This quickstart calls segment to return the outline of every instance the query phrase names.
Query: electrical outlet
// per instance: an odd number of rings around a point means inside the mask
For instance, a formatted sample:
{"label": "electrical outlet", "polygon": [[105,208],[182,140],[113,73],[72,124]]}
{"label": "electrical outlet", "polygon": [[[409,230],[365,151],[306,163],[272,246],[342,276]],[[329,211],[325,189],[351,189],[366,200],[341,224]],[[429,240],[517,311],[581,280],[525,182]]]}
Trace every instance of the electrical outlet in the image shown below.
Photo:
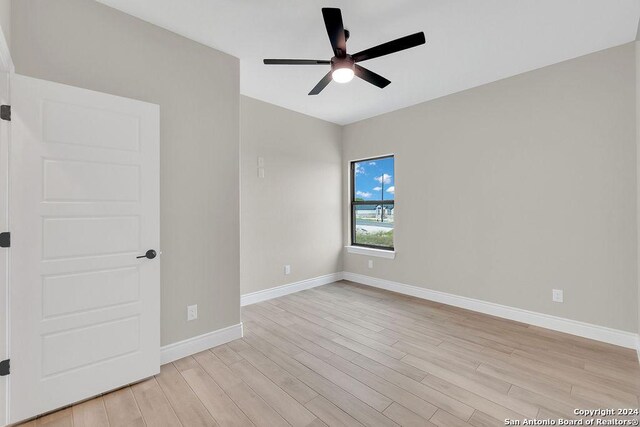
{"label": "electrical outlet", "polygon": [[553,289],[552,292],[552,299],[554,302],[558,302],[562,303],[563,301],[563,290]]}
{"label": "electrical outlet", "polygon": [[285,265],[284,267],[284,271],[285,275],[289,275],[291,272],[291,266],[289,265]]}
{"label": "electrical outlet", "polygon": [[373,268],[373,260],[368,260],[368,268],[371,269]]}
{"label": "electrical outlet", "polygon": [[263,178],[265,177],[264,162],[264,158],[262,157],[258,157],[257,160],[258,173],[258,177],[262,179]]}
{"label": "electrical outlet", "polygon": [[187,321],[191,321],[197,319],[198,315],[197,310],[197,305],[198,304],[194,305],[187,306]]}

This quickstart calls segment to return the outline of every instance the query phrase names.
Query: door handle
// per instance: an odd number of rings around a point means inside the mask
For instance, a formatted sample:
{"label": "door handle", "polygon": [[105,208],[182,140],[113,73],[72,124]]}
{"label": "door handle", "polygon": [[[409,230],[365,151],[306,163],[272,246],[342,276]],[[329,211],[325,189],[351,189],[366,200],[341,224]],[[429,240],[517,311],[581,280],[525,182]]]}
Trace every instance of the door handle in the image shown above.
{"label": "door handle", "polygon": [[145,254],[145,255],[138,256],[135,258],[139,259],[141,258],[154,259],[157,255],[156,251],[152,249],[149,249]]}

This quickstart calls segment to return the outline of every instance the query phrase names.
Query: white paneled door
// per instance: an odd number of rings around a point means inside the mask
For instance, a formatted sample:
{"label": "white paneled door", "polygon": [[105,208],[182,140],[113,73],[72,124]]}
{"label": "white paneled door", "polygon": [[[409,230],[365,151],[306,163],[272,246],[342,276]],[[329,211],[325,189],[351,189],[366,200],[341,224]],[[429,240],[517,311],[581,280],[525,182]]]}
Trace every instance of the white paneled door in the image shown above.
{"label": "white paneled door", "polygon": [[159,106],[18,75],[11,75],[12,116],[9,167],[9,216],[11,236],[9,283],[10,291],[10,350],[9,403],[10,421],[14,422],[70,404],[156,374],[159,370],[160,326],[160,259],[150,251],[159,251]]}

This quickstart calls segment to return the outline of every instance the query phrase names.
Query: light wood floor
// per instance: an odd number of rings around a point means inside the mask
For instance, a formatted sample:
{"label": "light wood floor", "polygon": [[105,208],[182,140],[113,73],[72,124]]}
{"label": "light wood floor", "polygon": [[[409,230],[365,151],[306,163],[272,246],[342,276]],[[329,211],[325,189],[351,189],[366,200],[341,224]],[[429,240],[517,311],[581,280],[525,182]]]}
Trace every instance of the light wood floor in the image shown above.
{"label": "light wood floor", "polygon": [[640,391],[640,368],[634,351],[443,305],[344,282],[340,282],[243,308],[245,338],[163,366],[159,376],[32,421],[27,425],[68,426],[162,426],[327,426],[504,426],[504,419],[575,417],[573,408],[637,408]]}

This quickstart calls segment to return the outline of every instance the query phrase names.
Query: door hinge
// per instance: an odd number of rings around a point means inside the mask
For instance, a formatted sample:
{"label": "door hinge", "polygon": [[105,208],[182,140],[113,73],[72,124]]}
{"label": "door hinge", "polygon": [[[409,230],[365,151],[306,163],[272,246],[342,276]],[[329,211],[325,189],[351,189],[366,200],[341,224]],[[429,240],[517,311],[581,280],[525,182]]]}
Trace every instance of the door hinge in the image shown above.
{"label": "door hinge", "polygon": [[4,232],[0,233],[0,247],[5,248],[9,248],[11,245],[11,237],[10,232]]}
{"label": "door hinge", "polygon": [[1,105],[0,108],[0,119],[8,121],[11,121],[11,106],[9,105]]}
{"label": "door hinge", "polygon": [[0,362],[0,376],[5,376],[10,374],[10,359],[7,359]]}

